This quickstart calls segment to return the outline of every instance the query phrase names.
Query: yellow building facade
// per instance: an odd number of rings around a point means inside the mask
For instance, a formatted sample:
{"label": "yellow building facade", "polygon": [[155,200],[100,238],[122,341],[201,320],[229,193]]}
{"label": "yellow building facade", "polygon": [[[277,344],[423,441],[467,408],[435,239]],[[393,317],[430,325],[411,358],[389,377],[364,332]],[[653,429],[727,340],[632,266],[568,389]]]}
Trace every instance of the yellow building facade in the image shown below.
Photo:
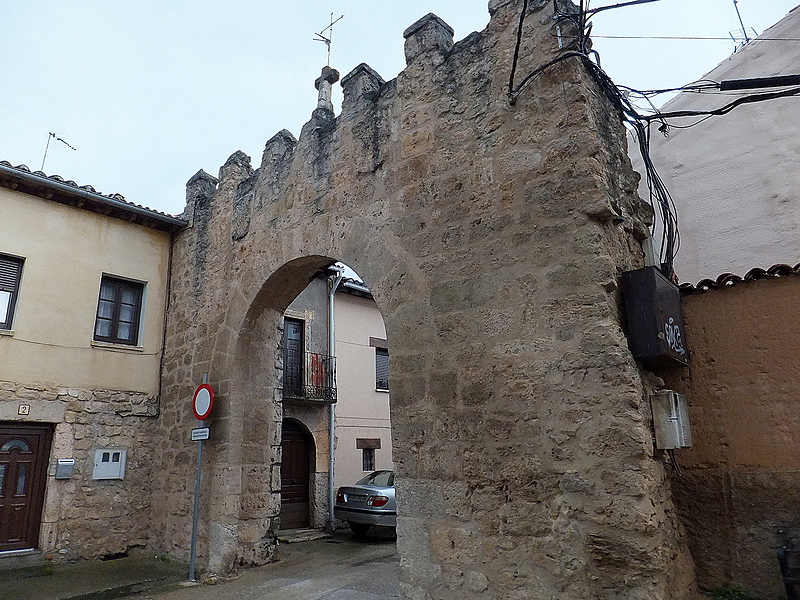
{"label": "yellow building facade", "polygon": [[0,162],[0,219],[4,231],[0,239],[0,502],[0,552],[28,552],[35,550],[75,558],[120,553],[133,541],[147,542],[152,423],[158,415],[159,381],[172,233],[185,226],[182,220],[128,203],[120,196],[106,196],[58,178]]}

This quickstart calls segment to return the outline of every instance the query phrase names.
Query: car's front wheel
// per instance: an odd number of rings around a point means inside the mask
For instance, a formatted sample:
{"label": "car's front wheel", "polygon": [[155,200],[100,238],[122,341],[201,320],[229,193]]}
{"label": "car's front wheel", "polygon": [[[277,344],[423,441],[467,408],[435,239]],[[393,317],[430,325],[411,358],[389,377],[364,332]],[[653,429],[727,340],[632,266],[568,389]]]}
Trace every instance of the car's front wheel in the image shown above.
{"label": "car's front wheel", "polygon": [[365,535],[368,530],[370,526],[367,524],[351,522],[348,522],[351,530],[355,535]]}

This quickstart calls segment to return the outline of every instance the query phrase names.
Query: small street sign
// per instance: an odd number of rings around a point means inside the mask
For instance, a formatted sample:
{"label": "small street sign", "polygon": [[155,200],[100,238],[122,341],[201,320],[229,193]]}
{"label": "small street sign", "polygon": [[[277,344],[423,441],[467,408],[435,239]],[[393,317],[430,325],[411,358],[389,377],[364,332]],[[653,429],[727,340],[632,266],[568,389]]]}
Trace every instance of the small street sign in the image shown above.
{"label": "small street sign", "polygon": [[[197,540],[199,517],[199,505],[201,484],[203,440],[209,439],[210,432],[208,427],[192,429],[191,440],[197,442],[197,459],[195,489],[194,499],[189,571],[189,581],[196,582],[195,575]],[[214,391],[209,382],[208,372],[203,374],[203,382],[196,390],[193,397],[192,408],[194,415],[198,420],[203,421],[210,415],[214,402]]]}
{"label": "small street sign", "polygon": [[214,391],[211,385],[207,383],[203,383],[196,390],[193,397],[193,411],[196,418],[201,421],[206,419],[210,415],[214,402]]}
{"label": "small street sign", "polygon": [[191,436],[191,440],[194,441],[205,440],[209,439],[210,434],[210,430],[207,426],[202,428],[198,428],[192,429]]}

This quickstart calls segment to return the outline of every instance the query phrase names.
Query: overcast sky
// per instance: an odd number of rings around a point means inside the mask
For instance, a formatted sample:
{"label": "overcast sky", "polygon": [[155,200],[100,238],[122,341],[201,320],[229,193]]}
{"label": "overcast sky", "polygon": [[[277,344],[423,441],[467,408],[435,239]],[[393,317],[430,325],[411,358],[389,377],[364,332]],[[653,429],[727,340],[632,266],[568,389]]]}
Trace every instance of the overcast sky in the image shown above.
{"label": "overcast sky", "polygon": [[[93,186],[102,193],[122,193],[129,201],[176,215],[184,209],[185,182],[201,168],[216,176],[219,168],[236,149],[249,154],[257,168],[265,141],[284,127],[297,136],[317,103],[313,83],[326,61],[325,45],[312,39],[329,22],[331,14],[345,17],[334,26],[331,65],[344,75],[364,61],[389,81],[404,67],[402,30],[425,14],[433,11],[454,28],[456,41],[487,25],[487,0],[286,0],[23,0],[0,0],[0,160],[40,169],[49,133],[53,132],[77,149],[51,142],[44,171]],[[698,78],[732,53],[733,41],[610,39],[594,38],[603,66],[617,83],[640,89],[676,86]],[[728,38],[730,32],[740,28],[732,0],[660,0],[653,3],[603,12],[594,17],[594,36],[683,36]],[[800,0],[737,0],[745,25],[761,33],[791,10]],[[592,0],[592,8],[621,1]],[[338,85],[333,101],[341,100]]]}

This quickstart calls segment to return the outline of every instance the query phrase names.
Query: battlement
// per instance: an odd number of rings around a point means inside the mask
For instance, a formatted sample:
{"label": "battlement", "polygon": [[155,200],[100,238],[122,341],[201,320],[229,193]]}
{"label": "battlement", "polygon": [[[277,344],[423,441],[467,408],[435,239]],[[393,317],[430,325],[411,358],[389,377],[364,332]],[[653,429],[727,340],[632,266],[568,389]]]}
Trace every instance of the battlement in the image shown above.
{"label": "battlement", "polygon": [[[340,259],[363,277],[381,311],[391,348],[391,425],[398,484],[402,595],[413,598],[637,598],[683,600],[692,597],[687,549],[681,546],[662,463],[652,455],[647,376],[632,358],[622,326],[619,273],[641,266],[649,209],[636,194],[636,177],[627,158],[623,123],[581,61],[569,52],[570,24],[557,22],[553,0],[529,0],[527,15],[520,0],[492,0],[488,27],[455,43],[451,27],[429,13],[404,31],[406,67],[390,82],[363,63],[342,78],[343,100],[340,115],[333,114],[327,93],[339,74],[329,68],[316,81],[318,103],[296,139],[285,129],[268,139],[257,170],[242,152],[234,152],[215,178],[201,172],[186,187],[194,225],[175,236],[169,333],[165,354],[165,421],[171,441],[184,437],[192,377],[209,371],[218,385],[219,428],[211,445],[214,466],[205,497],[212,542],[205,549],[212,571],[266,562],[280,515],[280,423],[287,410],[281,394],[279,345],[284,311],[320,270]],[[510,97],[511,70],[528,83]],[[163,471],[176,474],[192,466],[175,458]],[[166,480],[180,503],[183,477]],[[178,507],[163,519],[178,521],[190,511]],[[162,531],[186,531],[171,524]]]}

